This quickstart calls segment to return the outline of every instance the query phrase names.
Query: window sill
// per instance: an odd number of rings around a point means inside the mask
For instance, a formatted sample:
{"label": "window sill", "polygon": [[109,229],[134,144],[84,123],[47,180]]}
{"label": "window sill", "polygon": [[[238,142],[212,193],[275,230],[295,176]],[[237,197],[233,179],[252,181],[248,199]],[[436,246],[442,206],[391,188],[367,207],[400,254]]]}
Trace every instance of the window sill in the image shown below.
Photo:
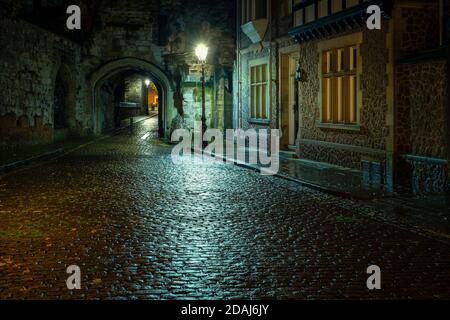
{"label": "window sill", "polygon": [[317,125],[316,126],[321,129],[331,129],[349,131],[361,131],[361,125],[357,124],[347,124],[327,123],[319,122],[315,124]]}
{"label": "window sill", "polygon": [[249,120],[248,118],[248,123],[253,124],[266,125],[270,125],[270,120],[268,119],[260,119],[250,118]]}

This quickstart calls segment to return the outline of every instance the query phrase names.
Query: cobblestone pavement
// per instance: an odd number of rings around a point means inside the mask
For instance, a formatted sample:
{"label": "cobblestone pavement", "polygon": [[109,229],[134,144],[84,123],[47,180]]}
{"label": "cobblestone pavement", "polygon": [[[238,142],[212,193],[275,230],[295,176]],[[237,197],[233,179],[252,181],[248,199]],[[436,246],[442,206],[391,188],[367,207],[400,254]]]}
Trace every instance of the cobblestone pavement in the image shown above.
{"label": "cobblestone pavement", "polygon": [[[79,149],[56,160],[46,162],[4,175],[0,179],[0,298],[53,299],[149,299],[294,298],[450,298],[450,245],[370,218],[370,215],[381,215],[373,207],[324,194],[275,177],[264,177],[254,172],[225,164],[189,161],[177,166],[171,163],[170,148],[155,138],[156,118],[138,125],[132,133],[127,131]],[[369,292],[366,286],[366,268],[374,263],[382,269],[382,290]],[[66,287],[66,268],[73,264],[81,266],[82,290],[70,292]],[[146,141],[141,138],[150,130],[151,135]]]}

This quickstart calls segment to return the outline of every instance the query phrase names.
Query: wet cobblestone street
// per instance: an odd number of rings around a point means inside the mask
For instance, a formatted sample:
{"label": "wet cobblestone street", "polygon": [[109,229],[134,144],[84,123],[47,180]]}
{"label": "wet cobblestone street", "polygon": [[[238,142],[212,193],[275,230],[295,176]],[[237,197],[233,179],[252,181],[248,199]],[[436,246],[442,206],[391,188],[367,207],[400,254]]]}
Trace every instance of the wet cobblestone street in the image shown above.
{"label": "wet cobblestone street", "polygon": [[[264,177],[255,172],[221,163],[201,163],[193,161],[174,166],[171,160],[171,148],[156,139],[157,119],[151,119],[137,125],[133,133],[126,131],[78,149],[55,160],[24,168],[0,177],[0,299],[57,299],[223,299],[238,298],[251,299],[270,298],[283,299],[332,298],[450,298],[450,245],[370,218],[372,208],[362,203],[327,195],[275,177]],[[66,286],[66,268],[70,265],[80,265],[82,277],[82,290],[69,291]],[[380,266],[382,273],[382,290],[370,291],[366,288],[367,267],[374,264]],[[149,130],[153,134],[146,140],[141,139]]]}

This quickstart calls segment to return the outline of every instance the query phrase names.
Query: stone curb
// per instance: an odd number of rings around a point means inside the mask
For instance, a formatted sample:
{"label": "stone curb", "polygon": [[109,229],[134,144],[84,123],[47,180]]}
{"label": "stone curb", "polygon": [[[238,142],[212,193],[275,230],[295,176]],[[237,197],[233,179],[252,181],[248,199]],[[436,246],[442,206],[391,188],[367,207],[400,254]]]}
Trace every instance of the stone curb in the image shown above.
{"label": "stone curb", "polygon": [[12,171],[22,166],[27,165],[34,162],[46,160],[58,154],[63,153],[64,149],[63,148],[59,148],[59,149],[54,150],[35,156],[29,158],[24,160],[20,160],[15,162],[0,166],[0,173],[4,173]]}
{"label": "stone curb", "polygon": [[[362,200],[373,200],[379,197],[372,196],[366,195],[368,196],[359,195],[323,186],[309,182],[308,181],[293,177],[286,174],[279,173],[274,176],[282,179],[297,183],[308,188],[323,192],[331,195],[349,199]],[[228,162],[226,157],[213,154],[209,152],[203,152],[208,155],[212,156],[225,162],[239,167],[258,172],[261,170],[258,166],[253,165],[237,160],[232,161]],[[192,151],[200,155],[200,150],[193,149],[192,147]]]}
{"label": "stone curb", "polygon": [[[132,125],[128,124],[128,125],[115,129],[112,133],[108,134],[105,136],[99,137],[90,141],[70,149],[66,151],[64,148],[60,148],[31,157],[27,159],[21,160],[3,165],[0,166],[0,174],[8,173],[23,166],[28,165],[35,162],[47,160],[53,157],[66,154],[90,144],[110,137],[116,135],[122,131],[130,127]],[[158,115],[153,115],[132,123],[134,125],[154,117]]]}

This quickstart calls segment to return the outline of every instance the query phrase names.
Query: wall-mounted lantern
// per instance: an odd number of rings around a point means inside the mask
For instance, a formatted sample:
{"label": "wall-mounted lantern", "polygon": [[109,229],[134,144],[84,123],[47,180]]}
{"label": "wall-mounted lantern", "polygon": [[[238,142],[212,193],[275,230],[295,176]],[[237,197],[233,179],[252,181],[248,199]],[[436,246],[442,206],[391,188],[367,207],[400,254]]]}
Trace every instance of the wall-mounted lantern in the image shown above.
{"label": "wall-mounted lantern", "polygon": [[295,80],[299,82],[301,82],[303,79],[303,72],[301,68],[300,62],[297,62],[297,68],[295,74]]}

